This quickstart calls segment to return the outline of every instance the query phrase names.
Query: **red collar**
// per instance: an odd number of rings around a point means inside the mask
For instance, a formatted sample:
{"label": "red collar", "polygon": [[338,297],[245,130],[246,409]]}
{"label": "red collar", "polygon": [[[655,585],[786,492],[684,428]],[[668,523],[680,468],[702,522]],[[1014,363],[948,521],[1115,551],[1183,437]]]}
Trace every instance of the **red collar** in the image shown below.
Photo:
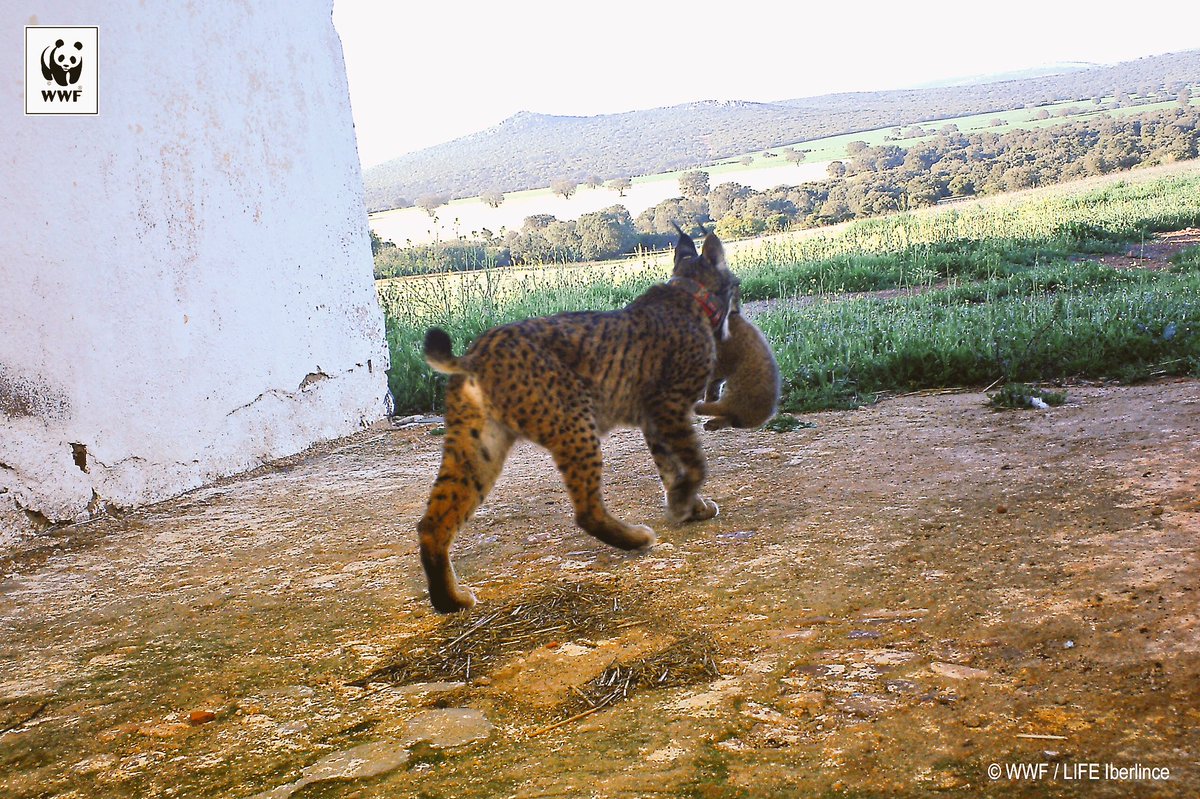
{"label": "red collar", "polygon": [[698,302],[708,318],[714,330],[719,329],[724,321],[728,311],[728,306],[722,307],[717,303],[717,299],[699,282],[689,278],[675,276],[669,279],[668,284],[684,289]]}

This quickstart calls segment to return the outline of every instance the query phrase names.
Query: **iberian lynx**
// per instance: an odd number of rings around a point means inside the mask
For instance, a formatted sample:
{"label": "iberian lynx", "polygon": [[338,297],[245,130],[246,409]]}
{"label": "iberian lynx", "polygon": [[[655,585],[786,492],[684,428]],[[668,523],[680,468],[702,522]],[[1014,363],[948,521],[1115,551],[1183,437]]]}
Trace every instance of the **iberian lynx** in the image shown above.
{"label": "iberian lynx", "polygon": [[449,551],[456,534],[494,485],[511,446],[518,439],[530,439],[550,451],[567,488],[579,527],[602,542],[626,550],[645,550],[657,541],[652,528],[616,520],[604,506],[601,489],[601,435],[614,428],[640,428],[663,482],[668,517],[675,522],[709,519],[719,512],[716,504],[698,493],[706,475],[705,462],[693,426],[692,408],[708,384],[716,358],[716,340],[728,335],[728,314],[737,280],[726,265],[723,246],[715,235],[708,234],[699,253],[692,239],[680,231],[671,280],[650,288],[623,309],[606,312],[570,312],[503,325],[484,332],[461,357],[454,357],[450,337],[442,330],[431,328],[425,338],[425,358],[434,370],[450,375],[446,391],[443,460],[424,514],[418,525],[421,558],[434,608],[443,613],[473,607],[476,597],[457,581]]}

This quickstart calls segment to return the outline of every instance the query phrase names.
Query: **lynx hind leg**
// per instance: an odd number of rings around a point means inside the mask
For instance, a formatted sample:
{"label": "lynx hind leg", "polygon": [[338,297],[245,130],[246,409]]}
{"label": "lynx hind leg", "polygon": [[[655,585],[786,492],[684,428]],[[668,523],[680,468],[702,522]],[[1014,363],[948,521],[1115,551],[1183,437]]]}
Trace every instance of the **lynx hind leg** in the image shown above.
{"label": "lynx hind leg", "polygon": [[643,433],[662,480],[665,492],[668,517],[676,522],[704,520],[717,516],[719,509],[716,503],[699,495],[698,491],[706,478],[704,457],[686,409],[687,403],[680,403],[680,409],[672,410],[672,402],[658,404],[643,428]]}
{"label": "lynx hind leg", "polygon": [[450,548],[461,526],[473,513],[495,484],[514,439],[513,433],[485,414],[482,396],[472,378],[457,375],[449,381],[446,394],[445,432],[442,464],[432,489],[425,514],[418,524],[421,560],[427,578],[431,603],[438,612],[449,613],[473,607],[476,600],[471,591],[458,583],[450,555]]}
{"label": "lynx hind leg", "polygon": [[550,451],[561,474],[574,508],[577,523],[585,532],[609,545],[625,550],[645,551],[657,543],[653,529],[643,525],[630,525],[611,516],[604,504],[601,491],[602,477],[602,449],[590,406],[586,400],[568,401],[564,395],[563,402],[555,404],[554,411],[543,415],[537,430],[529,431],[530,437]]}

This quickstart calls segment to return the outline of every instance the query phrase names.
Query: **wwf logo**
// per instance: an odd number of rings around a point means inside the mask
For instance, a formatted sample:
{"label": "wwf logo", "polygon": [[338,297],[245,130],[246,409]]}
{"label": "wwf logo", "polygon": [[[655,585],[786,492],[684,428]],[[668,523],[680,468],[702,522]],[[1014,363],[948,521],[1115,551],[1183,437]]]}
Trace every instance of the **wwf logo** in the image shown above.
{"label": "wwf logo", "polygon": [[95,115],[99,113],[98,99],[100,62],[98,27],[94,26],[25,26],[25,114],[54,114]]}
{"label": "wwf logo", "polygon": [[79,81],[83,68],[83,43],[77,40],[70,48],[66,47],[63,39],[57,39],[54,45],[44,48],[41,57],[41,69],[43,77],[48,81],[52,80],[60,86],[74,85]]}

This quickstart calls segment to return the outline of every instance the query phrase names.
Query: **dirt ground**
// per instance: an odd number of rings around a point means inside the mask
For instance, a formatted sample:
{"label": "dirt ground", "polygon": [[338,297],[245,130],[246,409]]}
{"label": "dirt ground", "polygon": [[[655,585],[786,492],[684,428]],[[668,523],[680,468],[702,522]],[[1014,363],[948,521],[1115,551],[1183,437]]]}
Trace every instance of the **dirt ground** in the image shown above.
{"label": "dirt ground", "polygon": [[1187,228],[1182,230],[1158,233],[1144,242],[1126,247],[1124,251],[1116,254],[1097,256],[1087,256],[1085,260],[1094,260],[1113,268],[1167,269],[1171,266],[1170,259],[1185,248],[1200,246],[1200,228]]}
{"label": "dirt ground", "polygon": [[[681,526],[666,523],[654,467],[637,433],[615,432],[606,442],[606,497],[619,517],[656,527],[660,544],[641,557],[612,551],[576,529],[551,459],[532,445],[518,445],[497,487],[455,546],[459,574],[481,599],[471,614],[439,618],[427,604],[413,533],[439,459],[441,441],[426,424],[400,429],[392,422],[240,478],[119,518],[63,529],[0,562],[0,795],[7,797],[688,797],[901,796],[1196,796],[1200,780],[1200,380],[1175,380],[1135,386],[1071,386],[1067,405],[1046,411],[993,412],[979,393],[909,394],[856,411],[807,414],[814,427],[786,432],[700,431],[711,469],[707,492],[722,508],[712,521]],[[492,649],[452,668],[448,653],[488,633]],[[414,683],[376,670],[407,659],[433,670]],[[537,630],[512,625],[553,594],[574,602],[538,615]],[[597,696],[622,679],[632,687],[591,713]]]}

